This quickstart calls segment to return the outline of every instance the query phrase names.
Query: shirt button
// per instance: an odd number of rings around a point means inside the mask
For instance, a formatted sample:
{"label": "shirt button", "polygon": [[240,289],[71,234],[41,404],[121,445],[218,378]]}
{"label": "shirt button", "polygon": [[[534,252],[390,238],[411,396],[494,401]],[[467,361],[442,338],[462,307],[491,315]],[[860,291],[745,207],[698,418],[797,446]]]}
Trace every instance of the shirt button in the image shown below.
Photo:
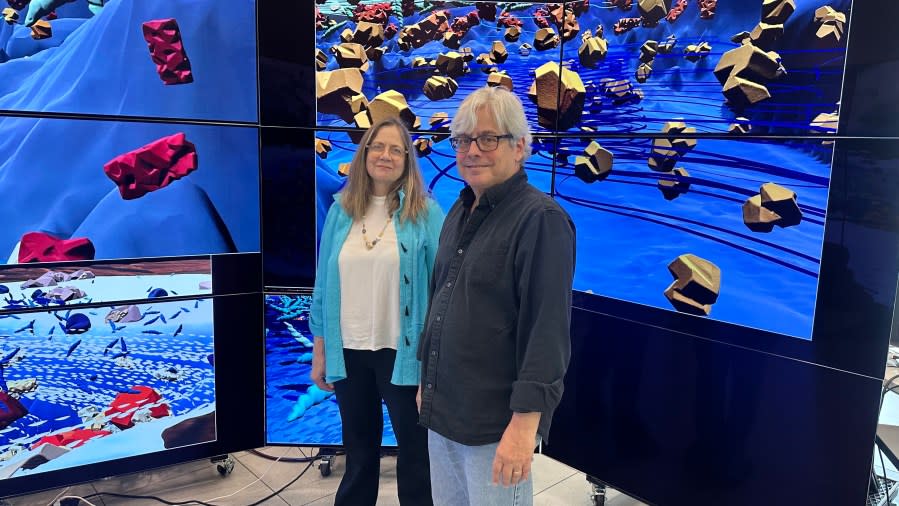
{"label": "shirt button", "polygon": [[437,315],[439,316],[436,316],[436,321],[441,321],[442,317],[441,319],[441,316]]}
{"label": "shirt button", "polygon": [[447,282],[446,287],[449,288],[452,286],[452,282]]}
{"label": "shirt button", "polygon": [[427,389],[432,389],[433,387],[432,383],[428,383],[427,385]]}
{"label": "shirt button", "polygon": [[457,252],[460,256],[463,252],[463,249],[459,249],[458,248]]}
{"label": "shirt button", "polygon": [[437,351],[431,351],[430,354],[432,357],[436,357],[437,355]]}

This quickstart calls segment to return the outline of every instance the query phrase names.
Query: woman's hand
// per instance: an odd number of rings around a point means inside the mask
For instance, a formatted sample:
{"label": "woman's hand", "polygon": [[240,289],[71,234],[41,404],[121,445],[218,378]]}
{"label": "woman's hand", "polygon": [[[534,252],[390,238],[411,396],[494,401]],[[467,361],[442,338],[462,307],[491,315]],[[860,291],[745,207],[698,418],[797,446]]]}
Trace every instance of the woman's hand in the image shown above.
{"label": "woman's hand", "polygon": [[315,385],[321,390],[326,391],[333,392],[334,388],[332,384],[325,382],[326,371],[325,362],[324,342],[321,336],[314,336],[312,366],[310,374],[310,378]]}

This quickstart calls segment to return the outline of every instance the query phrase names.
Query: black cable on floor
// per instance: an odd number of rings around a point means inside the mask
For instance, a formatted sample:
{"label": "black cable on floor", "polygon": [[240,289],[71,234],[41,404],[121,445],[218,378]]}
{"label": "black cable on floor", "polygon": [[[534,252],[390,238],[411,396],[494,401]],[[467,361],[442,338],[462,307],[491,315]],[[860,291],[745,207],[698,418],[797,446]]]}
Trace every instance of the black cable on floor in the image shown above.
{"label": "black cable on floor", "polygon": [[247,506],[257,506],[262,503],[276,496],[277,496],[301,478],[312,466],[313,462],[310,461],[306,467],[293,479],[289,482],[280,488],[269,495]]}
{"label": "black cable on floor", "polygon": [[134,495],[114,493],[112,492],[100,492],[84,496],[83,499],[88,500],[104,496],[133,499],[145,499],[152,500],[171,506],[183,506],[197,504],[203,506],[215,506],[215,505],[196,500],[183,501],[179,502],[172,502],[156,496]]}
{"label": "black cable on floor", "polygon": [[[136,499],[144,499],[153,500],[171,506],[184,506],[196,504],[202,506],[216,506],[212,504],[197,500],[193,500],[178,502],[169,501],[156,496],[134,495],[113,493],[111,492],[99,492],[84,497],[85,500],[106,496],[121,498]],[[312,466],[314,459],[309,461],[306,467],[294,478],[289,482],[269,495],[248,506],[256,506],[278,495],[301,478]]]}
{"label": "black cable on floor", "polygon": [[319,456],[315,456],[295,457],[290,458],[284,457],[281,458],[270,455],[255,449],[249,449],[248,452],[257,456],[270,460],[288,463],[304,463],[311,462],[319,458]]}

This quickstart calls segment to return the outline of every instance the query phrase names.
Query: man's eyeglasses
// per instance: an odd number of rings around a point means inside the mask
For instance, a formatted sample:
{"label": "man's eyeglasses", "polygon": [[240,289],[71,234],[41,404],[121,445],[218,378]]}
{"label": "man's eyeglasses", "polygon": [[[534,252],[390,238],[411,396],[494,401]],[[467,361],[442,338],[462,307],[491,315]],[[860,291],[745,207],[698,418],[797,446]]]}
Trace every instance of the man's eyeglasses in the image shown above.
{"label": "man's eyeglasses", "polygon": [[477,143],[478,150],[486,152],[497,150],[500,139],[510,139],[514,136],[510,134],[500,135],[485,135],[487,134],[473,138],[466,136],[451,137],[449,140],[454,150],[461,153],[468,152],[473,141]]}
{"label": "man's eyeglasses", "polygon": [[372,143],[367,146],[368,152],[378,155],[382,154],[385,150],[388,150],[390,156],[394,158],[401,158],[406,154],[407,150],[403,148],[396,146],[388,146],[382,143]]}

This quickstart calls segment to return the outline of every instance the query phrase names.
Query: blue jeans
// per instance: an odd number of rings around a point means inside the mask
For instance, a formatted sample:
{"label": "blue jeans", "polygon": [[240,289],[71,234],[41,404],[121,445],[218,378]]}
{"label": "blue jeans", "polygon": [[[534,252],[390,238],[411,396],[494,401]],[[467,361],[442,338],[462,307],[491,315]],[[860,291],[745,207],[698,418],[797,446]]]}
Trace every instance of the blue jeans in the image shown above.
{"label": "blue jeans", "polygon": [[468,446],[454,442],[428,429],[428,444],[432,495],[435,506],[462,506],[466,505],[481,506],[529,506],[533,504],[533,483],[531,475],[526,480],[508,488],[492,483],[492,467],[498,443],[476,446]]}

